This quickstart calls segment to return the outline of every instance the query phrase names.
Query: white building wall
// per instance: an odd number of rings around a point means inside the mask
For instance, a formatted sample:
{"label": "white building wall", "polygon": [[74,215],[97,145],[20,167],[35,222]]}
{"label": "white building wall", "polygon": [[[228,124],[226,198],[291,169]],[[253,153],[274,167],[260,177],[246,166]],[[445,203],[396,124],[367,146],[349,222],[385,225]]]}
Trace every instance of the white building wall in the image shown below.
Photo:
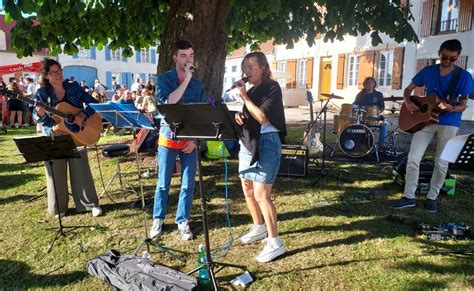
{"label": "white building wall", "polygon": [[[74,58],[70,55],[62,54],[58,55],[58,61],[61,63],[62,67],[75,66],[85,66],[95,68],[97,69],[97,78],[104,84],[106,84],[106,72],[119,73],[146,74],[146,80],[150,74],[155,75],[157,71],[157,65],[158,55],[155,56],[155,64],[142,62],[138,63],[136,61],[135,53],[130,57],[128,57],[126,62],[122,61],[106,60],[105,49],[100,50],[96,50],[96,58],[94,59],[78,57],[80,58]],[[152,47],[154,48],[156,53],[156,47]],[[70,76],[65,76],[63,77],[67,78]],[[90,86],[94,84],[87,84]]]}

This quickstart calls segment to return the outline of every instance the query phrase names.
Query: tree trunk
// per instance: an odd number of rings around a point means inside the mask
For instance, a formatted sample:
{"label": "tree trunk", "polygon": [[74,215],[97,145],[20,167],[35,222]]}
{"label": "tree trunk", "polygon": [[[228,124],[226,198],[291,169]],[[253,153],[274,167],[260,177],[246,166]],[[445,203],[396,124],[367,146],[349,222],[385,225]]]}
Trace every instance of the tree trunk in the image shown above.
{"label": "tree trunk", "polygon": [[212,96],[215,98],[220,98],[222,94],[223,79],[226,55],[227,35],[223,32],[222,28],[230,9],[228,1],[216,0],[170,0],[170,10],[166,25],[160,40],[159,49],[159,60],[157,70],[158,74],[173,68],[175,65],[172,59],[174,41],[181,39],[187,39],[193,44],[195,55],[196,77],[204,83],[207,96]]}

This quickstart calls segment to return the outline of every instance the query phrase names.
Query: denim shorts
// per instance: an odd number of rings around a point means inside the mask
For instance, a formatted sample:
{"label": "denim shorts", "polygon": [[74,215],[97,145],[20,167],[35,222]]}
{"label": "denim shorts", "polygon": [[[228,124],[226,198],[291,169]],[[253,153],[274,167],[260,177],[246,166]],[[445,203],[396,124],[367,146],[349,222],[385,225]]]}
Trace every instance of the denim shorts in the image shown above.
{"label": "denim shorts", "polygon": [[239,177],[248,180],[264,184],[273,184],[275,181],[279,170],[281,155],[281,143],[278,132],[262,133],[259,140],[259,160],[251,166],[250,163],[252,155],[240,141],[239,164]]}

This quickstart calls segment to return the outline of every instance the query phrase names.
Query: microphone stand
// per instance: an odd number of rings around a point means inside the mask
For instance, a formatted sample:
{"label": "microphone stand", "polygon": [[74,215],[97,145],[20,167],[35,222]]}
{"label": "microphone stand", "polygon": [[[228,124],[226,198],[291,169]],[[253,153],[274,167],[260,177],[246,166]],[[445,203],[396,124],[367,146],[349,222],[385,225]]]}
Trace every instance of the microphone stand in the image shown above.
{"label": "microphone stand", "polygon": [[[326,137],[327,115],[327,105],[328,105],[331,98],[328,98],[325,103],[322,107],[320,111],[313,120],[308,127],[308,128],[307,132],[303,138],[303,140],[306,138],[311,131],[313,127],[317,124],[318,120],[323,124],[323,142],[322,140],[323,146],[321,167],[319,170],[321,175],[323,175],[327,172],[325,170],[326,150],[326,146],[330,147],[326,142]],[[323,104],[323,102],[321,99],[321,104]]]}

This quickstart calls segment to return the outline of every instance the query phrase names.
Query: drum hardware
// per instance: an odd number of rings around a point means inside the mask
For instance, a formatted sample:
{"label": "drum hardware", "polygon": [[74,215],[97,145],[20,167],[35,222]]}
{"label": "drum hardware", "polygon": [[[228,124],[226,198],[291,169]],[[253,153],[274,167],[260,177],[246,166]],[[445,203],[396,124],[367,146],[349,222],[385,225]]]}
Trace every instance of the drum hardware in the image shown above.
{"label": "drum hardware", "polygon": [[392,157],[396,157],[403,153],[398,151],[398,141],[399,129],[400,128],[396,127],[394,129],[389,132],[385,138],[386,149],[384,150],[384,154],[387,156]]}
{"label": "drum hardware", "polygon": [[364,118],[366,110],[365,107],[357,105],[352,105],[352,118],[353,124],[360,124],[364,123]]}
{"label": "drum hardware", "polygon": [[386,97],[382,99],[385,101],[394,101],[392,102],[398,101],[402,101],[405,99],[401,96],[395,96],[391,95],[390,97]]}

